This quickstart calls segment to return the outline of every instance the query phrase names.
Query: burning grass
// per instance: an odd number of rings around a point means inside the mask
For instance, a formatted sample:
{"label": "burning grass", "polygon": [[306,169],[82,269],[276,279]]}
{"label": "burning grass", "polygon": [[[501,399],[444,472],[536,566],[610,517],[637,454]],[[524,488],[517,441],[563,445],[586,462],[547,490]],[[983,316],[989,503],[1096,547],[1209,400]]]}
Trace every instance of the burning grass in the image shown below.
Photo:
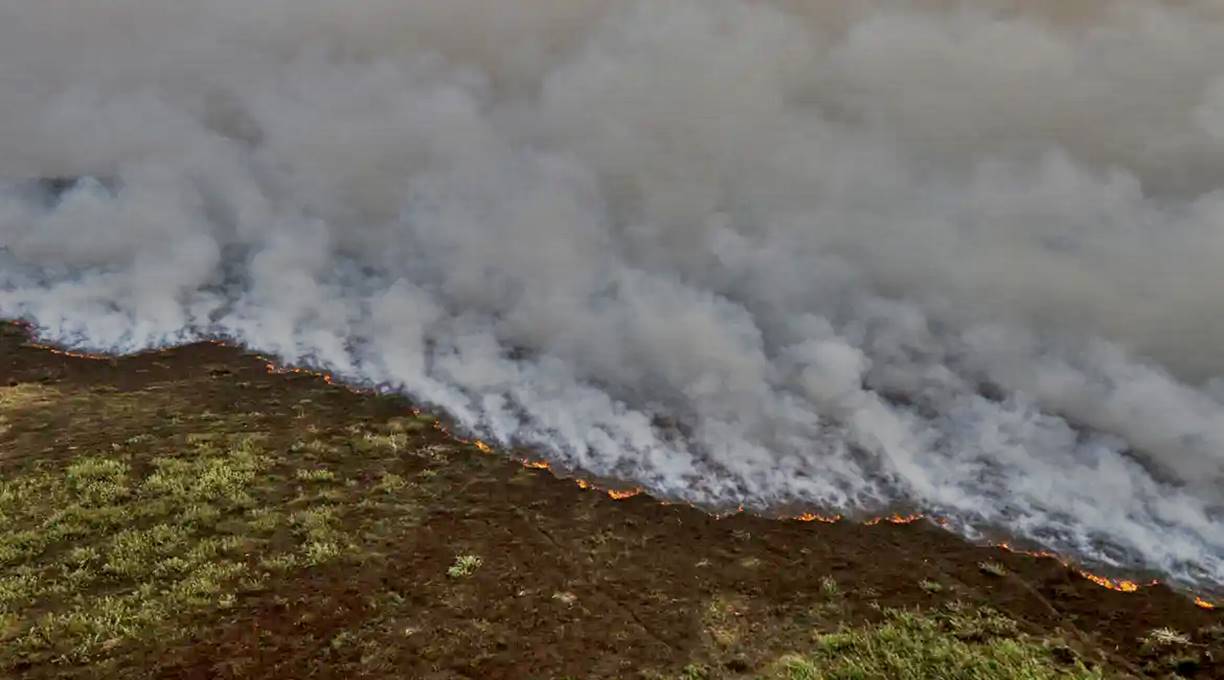
{"label": "burning grass", "polygon": [[[1051,667],[1086,677],[1055,641],[1035,640],[968,607],[919,611],[955,597],[978,603],[998,601],[1029,630],[1053,630],[1048,602],[1029,607],[1033,585],[1052,577],[1076,596],[1056,605],[1077,606],[1099,596],[1109,609],[1154,596],[1149,589],[1133,597],[1097,589],[1048,560],[1034,567],[1025,556],[965,545],[908,515],[885,518],[873,526],[815,514],[774,522],[742,513],[718,520],[691,508],[657,504],[583,481],[555,479],[546,465],[481,453],[488,445],[452,438],[433,416],[411,412],[404,402],[355,393],[297,372],[270,376],[262,362],[249,366],[211,346],[174,358],[162,354],[111,363],[38,353],[23,372],[10,368],[0,397],[0,506],[0,578],[0,675],[129,677],[228,676],[480,677],[835,678],[933,668],[938,653],[994,662],[1032,661],[1034,679]],[[1110,640],[1108,649],[1151,648],[1150,666],[1168,672],[1212,664],[1208,652],[1224,655],[1224,635],[1203,623],[1211,613],[1185,603],[1197,619],[1153,620]],[[1149,631],[1165,626],[1188,634],[1189,645],[1143,645]],[[990,578],[975,565],[993,557],[1009,578]],[[24,355],[0,339],[0,364]],[[1019,646],[1021,656],[998,656],[1010,643]]]}

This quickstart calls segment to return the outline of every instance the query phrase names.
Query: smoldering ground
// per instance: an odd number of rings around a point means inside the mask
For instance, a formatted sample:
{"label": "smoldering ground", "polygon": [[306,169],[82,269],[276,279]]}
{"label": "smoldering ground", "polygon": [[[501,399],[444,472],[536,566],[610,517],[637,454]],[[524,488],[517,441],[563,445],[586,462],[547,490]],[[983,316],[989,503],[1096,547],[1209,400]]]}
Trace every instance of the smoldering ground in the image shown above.
{"label": "smoldering ground", "polygon": [[[963,531],[993,525],[1087,559],[1156,569],[1187,582],[1224,582],[1224,279],[1224,15],[1213,2],[838,2],[831,0],[459,0],[86,2],[4,0],[0,18],[0,314],[30,318],[47,337],[68,345],[123,352],[211,335],[407,392],[442,408],[485,437],[539,447],[563,465],[636,482],[658,494],[719,506],[803,506],[867,512],[899,504],[957,517]],[[34,177],[86,177],[52,193]]]}

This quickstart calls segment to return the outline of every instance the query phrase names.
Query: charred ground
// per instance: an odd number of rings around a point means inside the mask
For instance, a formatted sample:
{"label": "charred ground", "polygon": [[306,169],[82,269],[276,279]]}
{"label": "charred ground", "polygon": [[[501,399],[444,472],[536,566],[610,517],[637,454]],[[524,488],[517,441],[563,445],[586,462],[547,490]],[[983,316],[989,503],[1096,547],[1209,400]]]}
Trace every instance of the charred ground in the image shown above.
{"label": "charred ground", "polygon": [[30,345],[21,327],[0,324],[0,522],[7,526],[0,550],[0,671],[16,677],[317,678],[340,677],[518,678],[836,678],[900,672],[875,653],[882,643],[914,646],[928,664],[963,659],[966,675],[1009,662],[1034,670],[1027,677],[1110,677],[1130,675],[1224,677],[1224,619],[1161,585],[1126,594],[1103,589],[1060,563],[973,545],[924,521],[904,525],[781,521],[743,515],[722,518],[641,496],[617,500],[453,438],[400,398],[358,394],[310,375],[269,373],[264,361],[231,348],[205,343],[110,361],[68,356]]}

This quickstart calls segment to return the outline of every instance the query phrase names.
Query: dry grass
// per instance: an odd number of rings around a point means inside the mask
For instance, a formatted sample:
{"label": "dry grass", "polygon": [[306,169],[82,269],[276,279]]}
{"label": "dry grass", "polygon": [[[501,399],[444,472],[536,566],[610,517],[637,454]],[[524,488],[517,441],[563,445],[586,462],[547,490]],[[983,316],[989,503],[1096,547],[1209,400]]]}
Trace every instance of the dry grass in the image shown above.
{"label": "dry grass", "polygon": [[1007,569],[1000,563],[993,561],[984,561],[978,563],[978,567],[981,572],[988,575],[998,577],[1002,577],[1007,575]]}
{"label": "dry grass", "polygon": [[466,578],[471,576],[482,566],[483,562],[482,558],[478,555],[466,554],[456,556],[455,560],[452,566],[448,568],[447,575],[452,578]]}
{"label": "dry grass", "polygon": [[856,680],[874,678],[905,680],[1095,680],[1104,677],[1099,670],[1091,670],[1078,661],[1059,662],[1053,654],[1051,641],[1030,638],[1017,632],[1015,623],[988,609],[971,610],[961,606],[952,606],[932,613],[886,610],[882,623],[842,629],[837,632],[818,636],[813,650],[786,656],[773,665],[767,677],[773,680]]}
{"label": "dry grass", "polygon": [[[71,456],[52,448],[42,457],[25,457],[8,466],[0,486],[0,626],[0,674],[19,665],[90,665],[101,668],[123,650],[189,636],[195,625],[234,606],[244,595],[264,591],[272,578],[346,558],[363,559],[371,552],[353,537],[368,511],[366,493],[318,459],[335,448],[314,438],[299,448],[310,459],[273,446],[253,428],[261,416],[244,413],[214,414],[169,391],[122,393],[99,389],[67,391],[25,384],[0,389],[0,427],[27,428],[70,411],[75,429],[95,427],[108,439]],[[382,519],[411,514],[413,489],[398,475],[386,471],[380,481]],[[391,455],[407,440],[393,439],[386,448]]]}
{"label": "dry grass", "polygon": [[10,641],[0,653],[0,662],[47,660],[82,664],[119,644],[153,634],[164,635],[164,622],[201,610],[224,607],[244,588],[257,586],[260,578],[243,555],[263,540],[253,521],[268,522],[267,514],[257,519],[247,513],[259,505],[257,480],[272,462],[251,439],[245,439],[223,449],[203,445],[189,455],[152,458],[139,474],[124,455],[81,457],[58,469],[32,470],[0,482],[0,507],[13,529],[0,536],[0,563],[9,575],[0,580],[0,612],[11,618]]}

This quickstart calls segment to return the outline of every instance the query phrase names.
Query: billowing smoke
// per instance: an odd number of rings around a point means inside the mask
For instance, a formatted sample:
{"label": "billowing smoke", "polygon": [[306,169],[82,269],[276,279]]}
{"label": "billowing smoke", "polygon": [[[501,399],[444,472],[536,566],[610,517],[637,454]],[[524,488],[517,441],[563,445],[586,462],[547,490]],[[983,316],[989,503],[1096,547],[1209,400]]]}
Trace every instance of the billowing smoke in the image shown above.
{"label": "billowing smoke", "polygon": [[[0,21],[0,314],[33,319],[45,336],[73,346],[124,352],[214,335],[408,393],[442,408],[485,438],[541,448],[559,464],[706,505],[872,512],[901,505],[954,516],[965,531],[999,527],[1064,552],[1125,567],[1150,567],[1190,583],[1224,582],[1224,12],[1215,0],[1004,0],[895,2],[854,0],[177,0],[1,0]],[[86,177],[64,192],[39,177]]]}

